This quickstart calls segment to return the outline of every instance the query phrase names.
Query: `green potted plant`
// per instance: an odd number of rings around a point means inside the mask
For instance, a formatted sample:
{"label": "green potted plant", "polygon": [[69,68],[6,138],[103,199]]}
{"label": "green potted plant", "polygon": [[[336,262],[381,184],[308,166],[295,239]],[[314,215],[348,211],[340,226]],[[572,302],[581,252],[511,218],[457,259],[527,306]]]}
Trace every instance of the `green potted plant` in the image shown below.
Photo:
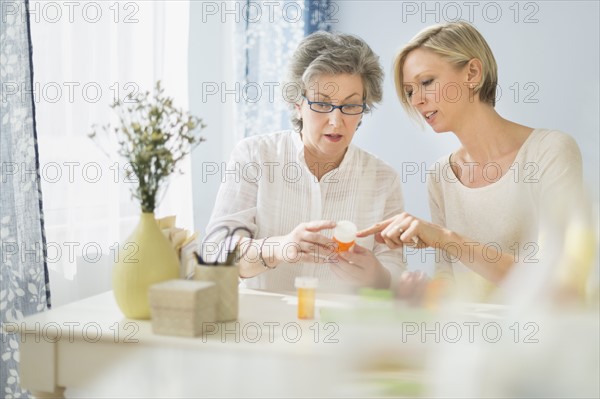
{"label": "green potted plant", "polygon": [[141,208],[141,215],[139,223],[133,232],[120,247],[118,258],[113,268],[112,285],[117,303],[126,317],[138,319],[147,319],[151,316],[148,298],[148,289],[152,284],[179,277],[179,262],[175,251],[158,226],[154,214],[159,199],[166,187],[170,176],[174,173],[181,172],[181,161],[199,144],[205,140],[196,133],[206,127],[201,119],[173,106],[173,99],[166,96],[159,80],[155,86],[153,93],[147,92],[129,96],[123,100],[116,100],[111,106],[118,114],[118,125],[113,127],[109,124],[101,126],[94,125],[90,138],[97,139],[100,132],[114,136],[117,142],[118,154],[128,162],[127,177],[136,183],[131,185],[132,197],[139,201]]}

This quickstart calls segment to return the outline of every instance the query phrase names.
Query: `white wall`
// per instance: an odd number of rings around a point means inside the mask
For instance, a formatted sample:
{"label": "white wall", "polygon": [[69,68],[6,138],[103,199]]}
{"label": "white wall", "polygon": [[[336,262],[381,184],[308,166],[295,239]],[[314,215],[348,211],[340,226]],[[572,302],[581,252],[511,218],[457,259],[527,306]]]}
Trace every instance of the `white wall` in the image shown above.
{"label": "white wall", "polygon": [[[380,56],[386,71],[383,103],[364,124],[356,138],[356,143],[384,159],[403,174],[406,210],[421,217],[429,218],[425,179],[422,173],[413,174],[416,167],[421,173],[426,166],[455,149],[459,141],[451,134],[436,134],[428,127],[421,128],[406,117],[396,97],[391,70],[393,58],[397,50],[423,28],[435,23],[449,22],[459,17],[473,23],[483,34],[493,51],[498,64],[501,95],[496,108],[506,118],[531,127],[556,128],[571,134],[577,141],[582,151],[586,182],[597,202],[599,188],[599,92],[599,3],[594,1],[584,2],[551,1],[543,2],[471,2],[471,8],[463,2],[339,1],[337,30],[358,35],[367,41]],[[408,256],[409,267],[432,271],[433,264],[421,261],[421,253]]]}
{"label": "white wall", "polygon": [[[571,134],[577,141],[582,151],[585,170],[585,180],[597,200],[599,176],[599,111],[600,107],[599,94],[599,3],[595,1],[581,2],[554,1],[518,3],[520,12],[515,23],[515,2],[472,2],[472,19],[464,2],[423,2],[379,1],[339,1],[337,30],[358,35],[367,41],[380,56],[386,72],[383,104],[365,122],[355,140],[360,145],[392,164],[397,170],[409,172],[413,162],[430,164],[453,150],[459,143],[452,134],[436,134],[428,127],[421,128],[407,118],[396,97],[392,78],[391,67],[396,51],[421,29],[435,23],[448,21],[461,13],[463,19],[473,22],[487,40],[495,55],[499,70],[499,84],[502,94],[496,108],[506,118],[531,127],[555,128]],[[406,182],[404,186],[407,210],[421,216],[428,217],[427,195],[422,176],[404,173]],[[523,23],[526,16],[539,22]],[[501,16],[495,23],[496,10],[501,10]]]}
{"label": "white wall", "polygon": [[[211,175],[213,165],[218,165],[226,161],[233,146],[233,124],[232,117],[234,104],[223,100],[220,91],[213,94],[215,84],[220,88],[222,84],[232,88],[234,57],[242,55],[232,53],[232,38],[235,19],[235,15],[230,15],[225,19],[226,23],[221,23],[221,12],[214,14],[216,5],[221,11],[219,3],[211,1],[190,1],[189,86],[189,104],[191,113],[202,118],[208,127],[201,133],[207,140],[198,147],[192,154],[194,214],[194,229],[203,234],[213,207],[220,180]],[[226,100],[232,96],[225,96]]]}
{"label": "white wall", "polygon": [[[404,174],[404,192],[407,210],[419,216],[428,218],[429,212],[423,174],[407,174],[416,165],[420,169],[453,150],[459,143],[452,134],[435,135],[428,127],[422,129],[407,118],[396,97],[391,76],[391,64],[396,51],[423,27],[459,17],[474,23],[486,38],[496,57],[499,68],[499,84],[502,95],[497,105],[498,112],[509,119],[533,127],[556,128],[571,134],[577,141],[582,151],[585,170],[585,179],[596,202],[599,190],[599,111],[600,107],[599,26],[599,5],[598,1],[478,2],[341,1],[337,1],[338,9],[333,18],[338,20],[334,30],[355,34],[366,40],[380,57],[386,72],[383,103],[373,114],[366,117],[354,142],[382,158]],[[190,106],[200,115],[209,115],[209,141],[195,155],[195,173],[199,176],[198,164],[204,160],[218,160],[232,144],[219,137],[220,126],[211,122],[223,113],[223,106],[213,104],[203,108],[198,99],[198,86],[192,81]],[[190,69],[193,81],[197,65],[211,59],[223,60],[223,48],[213,48],[214,54],[208,54],[194,47],[204,41],[203,28],[193,19],[200,18],[198,5],[192,1],[192,9]],[[201,231],[206,227],[218,185],[202,183],[194,178],[195,228]],[[430,269],[414,257],[409,259],[411,267]]]}

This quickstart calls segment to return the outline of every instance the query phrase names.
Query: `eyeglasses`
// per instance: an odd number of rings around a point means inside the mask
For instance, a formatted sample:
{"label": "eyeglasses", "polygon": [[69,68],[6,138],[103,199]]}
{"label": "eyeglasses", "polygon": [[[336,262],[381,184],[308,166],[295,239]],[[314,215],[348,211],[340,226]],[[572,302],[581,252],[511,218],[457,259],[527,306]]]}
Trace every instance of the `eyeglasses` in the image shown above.
{"label": "eyeglasses", "polygon": [[366,103],[360,104],[354,104],[334,105],[330,103],[322,102],[314,102],[310,100],[304,96],[302,96],[307,102],[311,110],[315,112],[322,113],[332,113],[335,109],[339,109],[343,114],[350,115],[355,115],[362,114],[367,108]]}

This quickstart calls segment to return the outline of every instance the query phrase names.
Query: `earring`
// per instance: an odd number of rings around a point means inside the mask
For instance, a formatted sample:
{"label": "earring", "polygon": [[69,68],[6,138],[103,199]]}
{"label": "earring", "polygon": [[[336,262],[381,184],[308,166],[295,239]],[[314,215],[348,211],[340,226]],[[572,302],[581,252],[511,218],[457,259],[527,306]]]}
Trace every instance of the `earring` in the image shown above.
{"label": "earring", "polygon": [[469,87],[471,88],[469,89],[473,89],[474,88],[474,84],[471,83]]}

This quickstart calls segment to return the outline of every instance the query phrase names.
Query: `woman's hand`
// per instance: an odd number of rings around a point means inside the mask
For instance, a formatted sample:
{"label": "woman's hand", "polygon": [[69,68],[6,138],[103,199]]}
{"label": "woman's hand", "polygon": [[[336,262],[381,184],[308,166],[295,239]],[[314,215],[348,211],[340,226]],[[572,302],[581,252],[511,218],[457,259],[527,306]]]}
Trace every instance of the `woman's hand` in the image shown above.
{"label": "woman's hand", "polygon": [[403,246],[411,246],[416,248],[435,247],[439,247],[443,245],[442,240],[445,234],[445,229],[437,225],[424,221],[405,212],[374,225],[357,233],[357,237],[364,237],[375,234],[375,240],[380,243],[384,243],[390,248],[394,249]]}
{"label": "woman's hand", "polygon": [[380,243],[384,243],[392,249],[402,246],[410,246],[416,248],[431,247],[445,252],[453,262],[458,261],[464,265],[493,283],[497,284],[502,281],[514,263],[513,257],[507,252],[503,254],[501,249],[494,246],[489,248],[485,245],[451,230],[415,217],[404,212],[396,216],[376,224],[357,233],[357,237],[363,237],[375,234],[375,240]]}
{"label": "woman's hand", "polygon": [[401,299],[403,299],[414,305],[420,305],[423,301],[425,292],[430,280],[428,276],[421,271],[404,271],[401,275],[394,288],[396,296]]}
{"label": "woman's hand", "polygon": [[389,288],[391,276],[389,271],[384,267],[370,250],[356,244],[349,251],[343,252],[337,255],[331,264],[331,268],[337,276],[347,281],[350,281],[361,286],[368,286],[376,288]]}
{"label": "woman's hand", "polygon": [[288,234],[284,236],[272,237],[268,239],[263,248],[263,258],[272,266],[276,265],[282,262],[293,263],[299,262],[326,263],[335,253],[335,243],[330,239],[321,234],[320,231],[334,228],[336,223],[332,221],[320,220],[300,224]]}

